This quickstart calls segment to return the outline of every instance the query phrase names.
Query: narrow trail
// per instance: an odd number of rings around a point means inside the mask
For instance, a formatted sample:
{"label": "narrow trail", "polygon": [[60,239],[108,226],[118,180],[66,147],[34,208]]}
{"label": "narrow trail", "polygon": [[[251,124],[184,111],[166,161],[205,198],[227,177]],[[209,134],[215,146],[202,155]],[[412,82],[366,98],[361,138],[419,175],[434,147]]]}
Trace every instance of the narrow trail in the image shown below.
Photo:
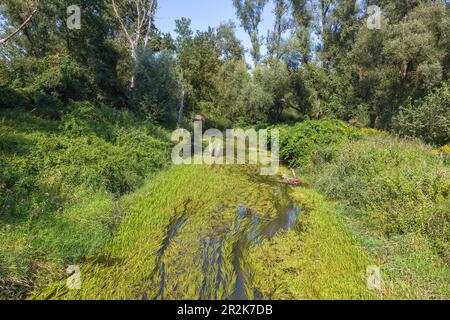
{"label": "narrow trail", "polygon": [[[340,294],[342,298],[356,298],[371,295],[365,290],[364,273],[368,260],[323,205],[323,200],[313,192],[301,187],[293,187],[286,184],[280,175],[269,177],[260,176],[257,166],[212,166],[194,165],[175,167],[161,174],[141,190],[123,200],[128,209],[120,226],[103,252],[82,264],[82,290],[67,290],[64,280],[36,293],[30,298],[61,299],[267,299],[288,298],[307,299],[322,293],[318,288],[330,286],[325,281],[332,281],[328,294]],[[329,249],[343,253],[339,259],[346,265],[340,275],[315,273],[334,267],[336,256]],[[308,243],[312,239],[323,240],[320,244]],[[336,276],[346,282],[340,283],[335,281]],[[326,224],[318,229],[318,224]]]}

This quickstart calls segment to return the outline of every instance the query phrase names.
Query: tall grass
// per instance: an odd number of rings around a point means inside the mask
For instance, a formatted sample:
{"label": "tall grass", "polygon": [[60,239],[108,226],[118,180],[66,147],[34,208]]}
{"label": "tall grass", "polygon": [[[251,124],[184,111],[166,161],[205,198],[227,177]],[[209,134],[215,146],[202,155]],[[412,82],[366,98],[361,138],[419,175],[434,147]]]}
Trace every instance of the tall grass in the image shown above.
{"label": "tall grass", "polygon": [[[345,218],[347,225],[365,248],[378,259],[385,278],[383,297],[390,298],[431,299],[448,297],[450,278],[450,205],[449,197],[450,187],[450,159],[445,147],[438,151],[418,140],[401,140],[384,132],[364,129],[355,134],[353,129],[347,129],[351,134],[328,137],[332,130],[321,131],[327,135],[321,141],[338,141],[338,143],[317,143],[316,133],[309,138],[310,127],[319,128],[325,125],[334,125],[327,121],[318,121],[286,128],[282,136],[281,153],[289,163],[303,173],[310,184],[337,204],[336,214]],[[310,159],[305,166],[305,154]],[[346,128],[346,123],[338,126]]]}
{"label": "tall grass", "polygon": [[122,195],[132,191],[141,185],[146,177],[163,168],[169,163],[169,144],[166,131],[128,112],[122,112],[104,107],[96,107],[87,102],[70,103],[67,110],[57,118],[48,118],[18,109],[4,110],[0,114],[0,298],[19,298],[34,287],[60,277],[65,264],[78,262],[95,253],[105,244],[122,213],[115,200]]}
{"label": "tall grass", "polygon": [[429,239],[437,251],[450,263],[450,210],[449,203],[450,181],[450,171],[443,158],[432,154],[431,148],[418,142],[404,141],[392,137],[374,136],[365,140],[353,142],[345,145],[334,160],[317,169],[314,176],[316,186],[332,199],[345,201],[351,206],[365,212],[361,217],[367,225],[377,229],[383,234],[389,236],[411,233],[417,233]]}

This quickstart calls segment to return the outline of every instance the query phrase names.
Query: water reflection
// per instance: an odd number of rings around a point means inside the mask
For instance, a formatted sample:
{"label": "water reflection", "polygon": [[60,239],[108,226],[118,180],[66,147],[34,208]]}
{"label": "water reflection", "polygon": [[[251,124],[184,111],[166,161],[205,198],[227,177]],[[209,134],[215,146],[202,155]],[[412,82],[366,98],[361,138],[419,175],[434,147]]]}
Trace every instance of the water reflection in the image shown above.
{"label": "water reflection", "polygon": [[[219,299],[245,300],[254,298],[259,295],[252,286],[252,277],[254,272],[248,259],[250,247],[259,245],[264,240],[273,238],[279,231],[286,231],[295,226],[301,211],[299,205],[293,202],[288,195],[288,188],[281,184],[274,196],[275,217],[270,219],[264,219],[251,209],[241,205],[236,206],[236,215],[230,227],[207,235],[198,234],[200,245],[197,250],[201,250],[198,261],[193,263],[182,261],[170,261],[171,265],[175,264],[187,274],[201,270],[198,283],[188,283],[183,285],[196,289],[198,285],[198,298],[202,300]],[[166,299],[165,291],[167,286],[166,265],[171,257],[166,257],[166,251],[175,237],[182,236],[182,228],[188,220],[188,214],[184,211],[170,225],[157,255],[156,267],[152,274],[152,282],[157,289],[151,298],[156,299]],[[171,278],[175,283],[171,286],[171,290],[177,290],[179,284],[183,280]],[[191,252],[192,248],[185,248],[186,252]],[[146,294],[142,298],[147,299]]]}

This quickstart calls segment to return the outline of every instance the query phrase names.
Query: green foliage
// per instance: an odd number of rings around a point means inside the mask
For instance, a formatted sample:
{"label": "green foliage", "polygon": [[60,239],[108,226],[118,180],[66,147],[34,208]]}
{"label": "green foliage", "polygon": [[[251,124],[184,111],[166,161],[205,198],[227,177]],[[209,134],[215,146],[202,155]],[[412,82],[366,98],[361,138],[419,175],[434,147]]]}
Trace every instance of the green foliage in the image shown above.
{"label": "green foliage", "polygon": [[430,148],[421,144],[375,135],[370,138],[350,143],[345,146],[331,162],[316,168],[314,175],[315,184],[331,198],[347,202],[350,206],[361,212],[360,219],[383,234],[390,236],[411,233],[417,233],[429,239],[448,262],[449,257],[448,244],[450,240],[449,200],[450,180],[448,167],[444,163],[441,157],[433,155]]}
{"label": "green foliage", "polygon": [[251,81],[244,87],[242,92],[245,103],[244,111],[245,115],[244,119],[245,119],[247,123],[256,124],[268,124],[267,110],[269,110],[273,102],[273,98],[269,92],[265,91],[263,87],[259,84],[254,81]]}
{"label": "green foliage", "polygon": [[175,61],[167,52],[141,55],[136,65],[134,75],[135,86],[132,91],[133,93],[134,101],[137,105],[138,110],[153,119],[159,122],[167,121],[169,117],[175,118],[175,113],[178,111],[179,99],[181,93],[180,82],[177,72]]}
{"label": "green foliage", "polygon": [[0,90],[0,109],[7,109],[22,108],[24,110],[31,110],[36,114],[55,119],[58,118],[63,108],[63,102],[55,96],[46,94],[33,88],[17,89],[10,87],[2,87]]}
{"label": "green foliage", "polygon": [[211,29],[206,32],[199,32],[194,36],[192,36],[193,32],[190,28],[190,20],[186,19],[176,20],[177,26],[177,52],[183,80],[183,86],[186,93],[186,113],[198,113],[204,111],[200,106],[205,104],[210,106],[218,94],[216,84],[217,75],[220,69],[222,62],[220,58],[222,53],[216,48],[216,36],[214,30]]}
{"label": "green foliage", "polygon": [[262,16],[265,5],[268,3],[268,0],[233,0],[233,3],[236,9],[236,15],[240,20],[241,24],[244,29],[248,34],[251,40],[252,46],[251,54],[254,62],[255,66],[260,62],[261,56],[260,57],[261,40],[259,36],[259,25],[262,19]]}
{"label": "green foliage", "polygon": [[346,87],[352,86],[354,90],[344,91],[342,97],[353,97],[344,104],[348,108],[363,104],[368,106],[368,114],[370,118],[370,126],[389,130],[392,126],[392,119],[398,114],[400,106],[407,104],[409,99],[415,100],[422,97],[433,88],[437,87],[448,75],[449,40],[448,36],[450,29],[447,7],[443,1],[422,1],[412,2],[408,5],[393,4],[382,1],[381,7],[390,20],[384,21],[381,30],[372,30],[362,27],[351,50],[352,59],[343,59],[340,65],[340,70],[351,71],[353,75],[341,83]]}
{"label": "green foliage", "polygon": [[89,82],[85,75],[86,75],[86,69],[81,66],[68,56],[61,57],[57,56],[50,56],[39,61],[39,66],[41,73],[33,81],[29,86],[35,91],[41,92],[49,95],[53,95],[64,101],[71,99],[77,100],[86,97],[89,86]]}
{"label": "green foliage", "polygon": [[279,121],[282,113],[292,102],[291,77],[286,65],[277,61],[273,61],[270,65],[262,67],[257,67],[254,72],[254,80],[258,86],[259,84],[263,90],[270,95],[271,99],[270,103],[267,104],[265,109],[259,110],[266,118],[267,122],[275,123]]}
{"label": "green foliage", "polygon": [[[82,11],[82,29],[69,31],[66,24],[67,10],[72,0],[3,0],[0,14],[2,37],[19,26],[33,7],[39,11],[25,28],[0,49],[0,298],[19,298],[38,283],[46,283],[60,277],[65,263],[79,262],[99,253],[123,213],[122,202],[116,199],[140,187],[146,177],[164,168],[168,161],[169,147],[167,132],[153,123],[173,125],[180,103],[181,92],[185,93],[185,124],[196,114],[204,115],[207,126],[226,128],[237,126],[274,124],[313,118],[339,119],[363,127],[394,130],[402,136],[422,138],[425,142],[441,146],[450,143],[450,97],[448,80],[450,63],[450,29],[449,8],[445,1],[401,1],[373,0],[387,16],[379,31],[366,28],[365,2],[354,0],[275,0],[275,27],[267,35],[267,56],[262,58],[259,28],[267,0],[233,0],[237,15],[251,42],[251,54],[256,68],[250,71],[233,23],[223,23],[216,29],[193,32],[190,19],[176,20],[176,41],[150,24],[152,39],[136,61],[134,53],[142,50],[143,36],[131,47],[114,14],[109,0],[78,0]],[[355,224],[364,224],[363,232],[374,233],[384,251],[393,252],[387,261],[388,277],[385,297],[445,297],[449,286],[436,284],[449,278],[441,258],[449,263],[448,146],[433,151],[420,143],[397,140],[374,129],[366,138],[361,131],[338,120],[307,121],[292,126],[275,125],[281,132],[281,158],[290,165],[310,174],[318,188],[356,214]],[[175,170],[150,188],[153,196],[139,195],[130,219],[125,222],[110,250],[124,255],[129,259],[118,268],[97,276],[96,264],[88,296],[99,297],[113,274],[118,279],[129,269],[133,269],[109,295],[128,293],[136,281],[147,280],[154,260],[154,253],[172,211],[167,204],[177,200],[185,192],[183,182],[190,185],[189,195],[217,204],[223,199],[215,197],[224,184],[238,189],[238,175],[201,168]],[[304,297],[335,297],[336,292],[357,289],[358,297],[366,296],[358,272],[369,261],[360,255],[340,223],[329,217],[328,206],[318,206],[307,235],[287,234],[270,244],[283,250],[282,241],[296,241],[291,249],[306,253],[303,260],[284,260],[276,272],[284,275],[293,262],[304,277],[287,288],[308,293]],[[120,1],[119,10],[130,33],[134,32],[138,15],[133,2]],[[329,257],[321,260],[324,277],[318,277],[308,266],[315,258],[315,248]],[[345,270],[349,282],[341,285],[326,268]],[[351,247],[351,254],[331,259],[334,251]],[[311,283],[316,281],[332,283],[330,291]],[[398,278],[402,290],[396,289],[389,277]],[[271,264],[280,257],[261,254]],[[137,255],[135,246],[140,240],[144,251]],[[358,261],[347,269],[342,264],[353,259]],[[324,202],[317,194],[309,194],[317,203]],[[273,282],[265,277],[262,284],[270,286]],[[217,180],[204,179],[206,171]],[[197,181],[207,181],[197,190]],[[302,240],[310,247],[303,251]],[[134,85],[126,90],[131,77]]]}
{"label": "green foliage", "polygon": [[57,276],[63,264],[78,262],[98,251],[108,239],[119,215],[114,199],[139,187],[145,178],[166,166],[170,155],[166,132],[147,121],[141,120],[135,115],[105,107],[96,107],[88,102],[71,102],[60,120],[50,120],[32,114],[22,109],[3,110],[0,116],[0,244],[0,284],[1,298],[20,297],[36,283],[45,282]]}
{"label": "green foliage", "polygon": [[[228,60],[221,66],[216,84],[218,95],[214,100],[214,104],[208,109],[203,108],[203,113],[206,117],[214,122],[227,121],[229,124],[234,126],[241,123],[247,123],[252,121],[251,116],[245,112],[250,109],[246,104],[248,100],[245,95],[245,91],[251,85],[251,78],[248,73],[247,66],[244,62],[235,60]],[[252,92],[255,96],[258,93]]]}
{"label": "green foliage", "polygon": [[402,136],[422,138],[425,141],[440,146],[450,142],[450,88],[448,83],[444,83],[442,86],[420,100],[414,102],[410,101],[406,106],[401,108],[399,114],[395,117],[393,127]]}
{"label": "green foliage", "polygon": [[227,23],[222,23],[217,29],[217,45],[219,49],[222,54],[222,58],[226,60],[232,59],[237,60],[244,60],[244,49],[240,41],[237,37],[235,33],[236,28],[235,23],[231,21]]}
{"label": "green foliage", "polygon": [[344,143],[360,135],[356,129],[342,122],[335,120],[330,120],[314,121],[311,120],[299,123],[293,126],[278,126],[272,127],[280,130],[280,157],[292,167],[299,167],[303,169],[309,164],[314,156],[319,155],[329,160],[340,147]]}
{"label": "green foliage", "polygon": [[10,87],[0,87],[0,109],[4,109],[16,107],[29,108],[30,106],[30,102],[27,96],[23,91],[14,89]]}
{"label": "green foliage", "polygon": [[2,75],[4,83],[17,88],[31,88],[35,91],[53,95],[65,101],[69,99],[86,100],[95,99],[97,102],[115,104],[126,102],[125,92],[116,70],[119,63],[121,48],[109,40],[114,31],[114,25],[109,7],[109,1],[103,0],[83,0],[78,3],[83,13],[82,23],[83,27],[79,30],[69,30],[66,25],[67,15],[67,7],[74,4],[68,0],[60,1],[36,1],[2,1],[2,17],[14,26],[19,26],[32,8],[37,7],[38,12],[24,29],[23,36],[15,36],[0,52],[0,57],[6,70],[6,76]]}

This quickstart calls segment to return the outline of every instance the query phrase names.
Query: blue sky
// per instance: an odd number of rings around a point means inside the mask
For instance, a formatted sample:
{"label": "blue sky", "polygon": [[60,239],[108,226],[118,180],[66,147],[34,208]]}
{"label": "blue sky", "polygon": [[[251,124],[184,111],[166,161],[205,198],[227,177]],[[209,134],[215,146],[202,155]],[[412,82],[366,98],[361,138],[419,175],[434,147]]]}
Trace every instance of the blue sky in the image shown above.
{"label": "blue sky", "polygon": [[[237,27],[236,34],[248,50],[251,46],[249,37],[241,27],[239,22],[236,16],[236,12],[233,6],[232,0],[158,0],[159,8],[156,15],[155,23],[158,29],[164,32],[172,32],[175,28],[175,20],[184,17],[192,19],[192,30],[206,31],[209,26],[216,27],[222,22],[226,22],[230,20],[234,21]],[[268,29],[272,30],[274,18],[272,0],[266,5],[262,21],[260,25],[260,35],[266,36]]]}
{"label": "blue sky", "polygon": [[[246,49],[251,49],[251,44],[250,39],[244,30],[240,27],[240,23],[236,16],[236,11],[231,0],[158,0],[158,9],[155,21],[157,28],[163,32],[169,32],[174,34],[175,24],[175,20],[183,17],[190,18],[192,22],[192,30],[206,31],[209,26],[214,27],[219,26],[221,22],[226,22],[230,20],[234,21],[237,27],[236,34]],[[263,20],[260,25],[260,35],[267,36],[267,30],[273,30],[274,17],[273,10],[273,1],[269,1],[265,8],[263,16]],[[251,61],[249,53],[247,53],[247,61]],[[261,52],[264,53],[264,46]]]}

